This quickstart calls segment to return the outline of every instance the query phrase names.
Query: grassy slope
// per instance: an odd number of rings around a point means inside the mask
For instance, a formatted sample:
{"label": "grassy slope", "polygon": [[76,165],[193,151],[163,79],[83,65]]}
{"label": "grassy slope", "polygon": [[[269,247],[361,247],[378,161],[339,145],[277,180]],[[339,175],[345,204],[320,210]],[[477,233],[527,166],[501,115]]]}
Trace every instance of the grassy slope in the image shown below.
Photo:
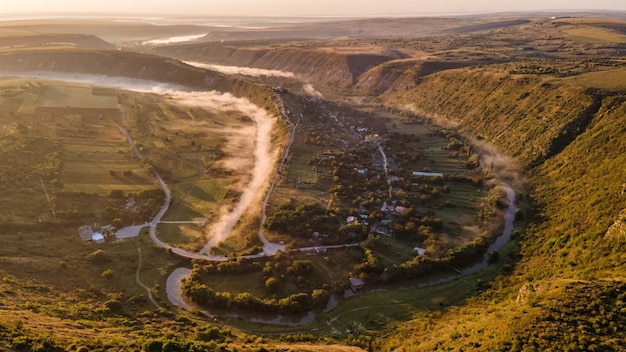
{"label": "grassy slope", "polygon": [[[626,161],[626,142],[623,138],[626,124],[626,96],[619,92],[605,93],[584,91],[570,81],[532,75],[509,75],[499,70],[479,69],[445,72],[426,79],[422,84],[400,96],[392,93],[387,96],[389,102],[411,101],[424,112],[463,121],[472,132],[483,135],[519,158],[528,170],[530,181],[535,187],[532,193],[536,211],[529,217],[526,233],[520,244],[517,265],[512,273],[497,278],[486,292],[460,306],[447,308],[427,318],[419,317],[379,346],[384,351],[400,347],[405,350],[425,350],[459,348],[466,350],[505,350],[588,349],[618,350],[624,348],[624,331],[618,327],[626,323],[623,294],[625,262],[623,252],[626,239],[623,230],[604,235],[614,222],[619,224],[626,205],[626,197],[623,192],[623,166]],[[559,137],[563,128],[582,115],[588,124],[575,130],[574,136],[548,154],[542,164],[537,163],[537,151],[549,149]],[[606,84],[585,79],[585,88]],[[585,114],[595,101],[598,112]],[[539,120],[532,112],[542,109]],[[541,84],[549,81],[550,87]]]}
{"label": "grassy slope", "polygon": [[445,71],[424,78],[410,89],[396,90],[385,93],[386,100],[432,116],[442,116],[454,123],[461,124],[473,134],[484,136],[519,160],[523,165],[532,165],[555,152],[553,143],[563,132],[575,127],[571,123],[585,118],[587,108],[593,103],[593,98],[582,89],[569,83],[542,76],[510,74],[505,66],[494,68],[471,68]]}
{"label": "grassy slope", "polygon": [[358,76],[372,67],[387,61],[405,57],[403,54],[394,51],[382,52],[380,48],[375,46],[362,52],[342,52],[338,50],[330,51],[318,48],[300,48],[296,47],[274,48],[262,47],[252,48],[224,45],[213,43],[204,43],[202,44],[188,44],[162,47],[154,50],[159,53],[187,60],[203,61],[232,66],[239,66],[254,67],[292,72],[300,77],[310,81],[331,84],[348,85],[354,82]]}

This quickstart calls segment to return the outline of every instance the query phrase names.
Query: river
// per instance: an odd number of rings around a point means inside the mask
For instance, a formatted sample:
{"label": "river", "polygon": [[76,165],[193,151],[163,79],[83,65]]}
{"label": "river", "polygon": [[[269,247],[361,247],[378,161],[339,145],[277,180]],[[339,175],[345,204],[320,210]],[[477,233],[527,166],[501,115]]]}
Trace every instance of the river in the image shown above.
{"label": "river", "polygon": [[[503,232],[489,247],[485,253],[481,261],[475,264],[461,270],[461,274],[455,275],[436,276],[429,281],[419,285],[420,287],[440,284],[454,280],[477,272],[484,269],[489,265],[489,252],[501,250],[510,240],[514,227],[515,214],[517,209],[515,193],[509,186],[503,186],[509,203],[504,216],[504,228]],[[253,322],[276,325],[295,326],[305,325],[312,322],[315,318],[316,314],[313,310],[304,314],[296,315],[276,315],[260,313],[244,312],[236,313],[214,309],[205,311],[206,316],[211,316],[234,317],[244,319]],[[183,300],[181,289],[181,279],[190,276],[191,270],[187,268],[177,268],[172,273],[168,279],[166,285],[167,296],[171,303],[189,311],[189,304]],[[339,303],[340,297],[332,296],[323,312],[328,312],[335,308]],[[344,297],[351,295],[353,293],[349,290],[344,293]]]}
{"label": "river", "polygon": [[[227,220],[222,230],[227,233],[233,223],[254,200],[256,194],[263,194],[262,189],[268,185],[273,163],[278,159],[269,146],[272,122],[269,121],[270,117],[259,113],[259,108],[253,105],[247,100],[236,98],[230,95],[213,92],[189,92],[164,89],[154,89],[159,83],[88,75],[67,75],[51,73],[42,74],[32,73],[31,76],[74,82],[101,85],[125,89],[146,91],[174,97],[182,103],[195,104],[208,108],[236,109],[255,116],[258,129],[255,133],[254,154],[255,158],[254,177],[244,192],[238,206],[238,211],[226,215]],[[495,250],[500,250],[511,238],[516,209],[514,192],[510,187],[504,186],[509,203],[504,219],[505,225],[503,232],[488,249],[480,262],[462,270],[460,275],[441,277],[426,284],[431,285],[449,281],[477,272],[488,266],[488,253]],[[311,311],[301,315],[285,315],[224,311],[213,309],[204,313],[210,316],[217,315],[227,317],[241,318],[254,322],[293,326],[303,325],[312,322],[315,318],[315,312]],[[209,255],[206,247],[203,253],[189,252],[162,242],[156,235],[156,227],[169,207],[171,197],[169,189],[158,173],[155,173],[156,178],[166,195],[164,204],[149,225],[151,238],[158,246],[169,249],[177,255],[193,259],[224,261],[227,257]],[[190,268],[177,268],[171,273],[166,282],[167,296],[171,303],[187,310],[193,309],[183,298],[181,291],[181,279],[190,275]],[[264,245],[270,249],[263,253],[246,257],[255,258],[274,254],[284,246],[270,243],[265,240]],[[324,311],[331,311],[338,303],[337,297],[332,297]],[[135,147],[133,140],[126,130],[120,126],[120,130],[124,133],[131,145]],[[379,150],[384,159],[387,157],[379,144]],[[142,157],[138,150],[134,148],[138,158]],[[264,238],[261,230],[260,235]]]}

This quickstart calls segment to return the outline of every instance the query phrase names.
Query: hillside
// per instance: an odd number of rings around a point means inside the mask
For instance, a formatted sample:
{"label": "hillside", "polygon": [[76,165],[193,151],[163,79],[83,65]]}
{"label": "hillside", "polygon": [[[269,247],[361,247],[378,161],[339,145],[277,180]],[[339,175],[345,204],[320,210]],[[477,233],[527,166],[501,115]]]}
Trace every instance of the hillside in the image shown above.
{"label": "hillside", "polygon": [[[207,40],[303,36],[293,41],[210,42],[153,47],[133,46],[152,53],[117,51],[93,35],[30,35],[21,48],[15,33],[0,38],[0,69],[16,75],[37,71],[147,80],[198,90],[217,90],[246,98],[276,115],[292,117],[296,132],[292,148],[277,172],[286,182],[277,185],[269,215],[284,201],[289,207],[298,195],[324,205],[331,183],[345,179],[346,190],[359,188],[358,156],[372,163],[379,147],[398,164],[400,155],[415,157],[405,171],[420,169],[442,172],[445,157],[477,158],[484,141],[498,149],[489,154],[502,158],[458,165],[462,173],[480,173],[486,181],[495,174],[515,189],[517,211],[512,239],[485,269],[435,286],[409,280],[349,294],[334,309],[314,314],[314,321],[301,326],[278,326],[255,323],[242,317],[206,316],[194,308],[189,312],[172,305],[166,294],[165,281],[175,267],[200,268],[199,261],[183,259],[152,244],[146,227],[140,236],[125,242],[110,241],[104,248],[80,240],[75,228],[93,219],[89,203],[104,213],[112,206],[126,208],[126,199],[108,191],[124,186],[134,190],[155,189],[150,166],[135,158],[118,126],[127,124],[143,153],[172,186],[171,220],[212,218],[217,203],[232,204],[239,193],[229,188],[234,176],[218,164],[230,133],[240,135],[247,141],[252,121],[245,111],[223,113],[182,106],[169,98],[22,78],[0,81],[3,210],[0,226],[0,351],[121,350],[357,351],[363,349],[386,351],[544,351],[548,350],[615,351],[626,350],[626,137],[626,37],[622,21],[573,18],[486,21],[469,19],[367,20],[341,23],[321,34],[311,32],[328,24],[308,24],[298,28],[260,29],[222,29],[203,39]],[[327,275],[341,284],[361,259],[358,248],[320,256],[300,253],[295,262],[313,260],[315,267],[326,267]],[[177,59],[296,72],[298,79],[262,77],[249,80],[187,65]],[[266,295],[267,282],[260,272],[245,278],[204,274],[230,298],[233,286],[244,294],[255,289]],[[160,224],[161,238],[191,248],[205,240],[202,227],[173,224]],[[454,206],[482,196],[473,184],[451,186],[454,202],[441,202],[425,213],[461,210]],[[219,246],[229,255],[259,244],[257,219],[244,218],[244,238]],[[402,252],[389,236],[379,236],[385,265],[401,259],[424,262],[419,256]],[[286,240],[299,227],[319,226],[322,216],[307,215],[286,227],[286,235],[271,242]],[[328,100],[289,93],[302,87],[301,79],[315,84]],[[83,218],[57,222],[50,210],[55,202],[66,215],[80,214]],[[293,275],[281,290],[293,290],[315,275]],[[137,26],[137,37],[167,34],[166,30]],[[367,138],[389,138],[382,144],[357,149],[367,133]],[[286,123],[272,137],[272,143],[287,143]],[[428,141],[441,133],[451,136],[444,146]],[[383,278],[399,273],[378,265]],[[176,27],[176,35],[205,28]],[[120,30],[107,26],[107,31],[131,41]],[[462,227],[460,214],[445,221]],[[158,210],[163,200],[143,199]],[[329,166],[336,157],[346,166],[342,169]],[[321,35],[337,40],[303,40]],[[289,271],[285,263],[267,267]],[[298,239],[306,244],[313,242],[308,234]],[[355,38],[335,38],[343,32]],[[364,256],[376,265],[376,256]],[[312,188],[318,181],[327,188]]]}
{"label": "hillside", "polygon": [[98,37],[93,35],[71,34],[40,34],[34,33],[30,35],[10,35],[13,33],[0,29],[0,51],[12,51],[21,50],[29,48],[39,48],[43,47],[50,48],[77,48],[100,49],[112,49],[115,47],[111,44],[106,42]]}
{"label": "hillside", "polygon": [[[563,348],[578,350],[620,350],[625,347],[623,330],[617,327],[626,325],[624,306],[624,269],[623,251],[626,240],[623,223],[626,200],[624,189],[623,166],[626,161],[625,129],[626,95],[606,80],[560,78],[556,75],[527,72],[521,74],[510,65],[483,69],[462,69],[443,72],[417,80],[411,87],[386,92],[383,97],[388,103],[409,108],[436,119],[457,124],[469,133],[482,136],[517,158],[526,170],[532,189],[530,196],[534,205],[527,219],[527,229],[519,244],[514,266],[491,283],[486,291],[462,306],[446,308],[429,317],[420,317],[380,346],[382,350],[446,350],[450,347],[465,350],[543,350],[554,347],[557,340]],[[620,76],[624,69],[616,68],[600,77]],[[435,321],[428,329],[420,328],[426,319]]]}
{"label": "hillside", "polygon": [[68,49],[59,49],[37,50],[33,49],[14,52],[8,52],[0,53],[0,65],[3,72],[31,72],[78,73],[107,76],[128,79],[137,79],[188,87],[193,89],[212,90],[231,93],[240,97],[244,96],[258,105],[275,112],[278,111],[276,105],[266,98],[274,94],[270,88],[264,85],[224,75],[220,73],[190,66],[178,61],[153,55],[123,51]]}
{"label": "hillside", "polygon": [[417,79],[441,71],[458,68],[476,65],[478,61],[425,61],[414,59],[406,59],[389,61],[376,66],[359,76],[358,81],[354,84],[357,91],[362,94],[375,96],[390,90],[397,91],[412,86]]}
{"label": "hillside", "polygon": [[397,51],[374,47],[364,49],[354,48],[349,49],[335,48],[331,50],[324,48],[300,48],[296,47],[274,48],[255,45],[251,47],[236,45],[228,45],[205,43],[162,47],[155,49],[157,53],[186,60],[205,62],[233,66],[242,66],[285,71],[294,73],[300,78],[307,81],[345,86],[353,84],[360,75],[373,67],[388,61],[407,57],[407,55]]}

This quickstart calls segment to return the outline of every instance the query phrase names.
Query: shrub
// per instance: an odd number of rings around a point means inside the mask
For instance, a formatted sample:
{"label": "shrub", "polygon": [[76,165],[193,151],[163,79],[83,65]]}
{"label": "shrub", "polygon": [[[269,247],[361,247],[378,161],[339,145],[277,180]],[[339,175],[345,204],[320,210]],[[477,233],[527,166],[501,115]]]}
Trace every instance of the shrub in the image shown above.
{"label": "shrub", "polygon": [[107,269],[101,273],[101,277],[105,279],[110,280],[113,276],[113,270],[111,269]]}
{"label": "shrub", "polygon": [[122,311],[123,309],[123,305],[120,301],[115,299],[113,299],[106,301],[104,304],[105,308],[106,308],[111,312],[118,313]]}
{"label": "shrub", "polygon": [[108,262],[108,257],[103,249],[98,249],[90,254],[88,257],[88,260],[96,264],[103,264],[107,262]]}

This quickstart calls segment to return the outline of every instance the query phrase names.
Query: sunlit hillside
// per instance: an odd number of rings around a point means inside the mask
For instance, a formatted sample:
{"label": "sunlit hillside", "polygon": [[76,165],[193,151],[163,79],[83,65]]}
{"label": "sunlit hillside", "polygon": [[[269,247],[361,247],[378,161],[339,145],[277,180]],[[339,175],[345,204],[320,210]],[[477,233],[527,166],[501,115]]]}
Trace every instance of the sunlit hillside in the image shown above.
{"label": "sunlit hillside", "polygon": [[566,16],[519,14],[421,18],[223,19],[173,18],[161,24],[145,19],[53,19],[3,21],[0,25],[0,295],[0,351],[600,351],[626,350],[626,178],[626,23],[617,12]]}

